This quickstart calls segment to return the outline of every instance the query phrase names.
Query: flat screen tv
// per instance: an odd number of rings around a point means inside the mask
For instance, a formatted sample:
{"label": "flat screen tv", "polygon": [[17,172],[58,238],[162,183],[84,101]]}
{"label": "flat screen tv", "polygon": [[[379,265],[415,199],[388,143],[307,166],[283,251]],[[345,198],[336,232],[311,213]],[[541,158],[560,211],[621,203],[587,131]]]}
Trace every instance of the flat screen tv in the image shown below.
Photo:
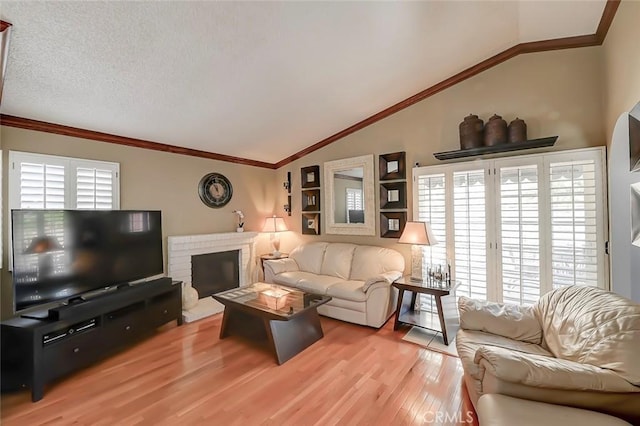
{"label": "flat screen tv", "polygon": [[58,301],[73,301],[85,293],[116,286],[163,273],[161,211],[98,211],[76,210],[12,210],[13,277],[14,295],[14,307],[17,312],[40,305]]}

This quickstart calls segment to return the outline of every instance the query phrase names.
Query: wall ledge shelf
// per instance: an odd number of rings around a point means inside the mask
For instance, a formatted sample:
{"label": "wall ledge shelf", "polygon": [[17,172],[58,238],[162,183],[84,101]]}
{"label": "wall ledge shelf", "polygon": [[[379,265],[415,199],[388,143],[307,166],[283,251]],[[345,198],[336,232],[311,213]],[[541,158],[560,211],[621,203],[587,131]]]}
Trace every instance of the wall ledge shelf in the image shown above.
{"label": "wall ledge shelf", "polygon": [[558,138],[558,136],[528,140],[524,142],[516,143],[507,143],[486,147],[473,148],[469,149],[434,153],[434,156],[439,160],[448,160],[482,155],[506,152],[528,149],[547,147],[553,146]]}

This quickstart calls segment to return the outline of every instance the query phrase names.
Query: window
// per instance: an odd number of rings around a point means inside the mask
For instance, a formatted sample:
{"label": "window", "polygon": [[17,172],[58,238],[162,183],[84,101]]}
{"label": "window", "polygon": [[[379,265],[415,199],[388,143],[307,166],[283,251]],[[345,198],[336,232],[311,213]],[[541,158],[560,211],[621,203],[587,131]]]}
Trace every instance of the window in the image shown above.
{"label": "window", "polygon": [[364,210],[363,204],[363,193],[362,189],[354,188],[346,188],[346,211],[347,223],[357,222],[355,223],[363,222],[363,218],[358,218],[356,213]]}
{"label": "window", "polygon": [[10,209],[119,209],[119,163],[114,163],[10,151],[9,156],[9,199]]}
{"label": "window", "polygon": [[115,163],[11,151],[9,151],[9,209],[119,209],[119,164]]}
{"label": "window", "polygon": [[543,294],[552,289],[568,285],[588,285],[608,288],[607,264],[604,253],[606,214],[604,175],[604,148],[597,148],[542,154],[517,156],[498,159],[414,169],[414,217],[430,223],[440,244],[425,250],[426,263],[438,264],[449,258],[453,277],[461,282],[456,294],[481,299],[531,305]]}

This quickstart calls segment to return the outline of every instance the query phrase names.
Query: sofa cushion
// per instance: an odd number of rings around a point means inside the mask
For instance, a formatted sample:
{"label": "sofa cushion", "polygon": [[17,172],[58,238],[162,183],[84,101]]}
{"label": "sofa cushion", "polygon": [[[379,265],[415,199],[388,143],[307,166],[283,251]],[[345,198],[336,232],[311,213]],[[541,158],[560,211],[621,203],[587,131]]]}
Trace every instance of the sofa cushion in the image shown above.
{"label": "sofa cushion", "polygon": [[325,242],[318,242],[314,243],[311,243],[297,247],[290,253],[289,257],[295,260],[298,266],[301,271],[310,272],[316,274],[320,274],[325,251],[329,243]]}
{"label": "sofa cushion", "polygon": [[300,270],[294,259],[287,258],[272,260],[267,260],[263,263],[265,268],[270,268],[272,275],[277,275],[286,272],[291,272]]}
{"label": "sofa cushion", "polygon": [[343,281],[342,279],[334,276],[324,275],[314,275],[310,277],[305,277],[301,279],[297,282],[296,287],[304,291],[311,293],[324,295],[327,294],[327,289],[333,285]]}
{"label": "sofa cushion", "polygon": [[640,385],[640,363],[638,359],[640,352],[640,305],[619,295],[593,287],[572,286],[555,290],[542,297],[536,306],[536,311],[543,330],[544,343],[553,355],[559,358],[612,370],[634,385]]}
{"label": "sofa cushion", "polygon": [[474,361],[476,353],[481,346],[495,346],[526,353],[551,357],[552,354],[540,346],[535,344],[515,340],[501,336],[483,332],[460,329],[456,336],[456,347],[465,371],[476,379],[482,380],[481,373],[479,367]]}
{"label": "sofa cushion", "polygon": [[476,300],[461,296],[458,301],[458,308],[460,315],[460,325],[462,329],[481,331],[529,343],[540,344],[542,337],[542,330],[534,311],[534,307],[503,304]]}
{"label": "sofa cushion", "polygon": [[379,283],[393,284],[392,283],[402,277],[402,272],[398,271],[392,271],[388,272],[368,278],[364,283],[362,290],[367,293],[368,289],[374,284]]}
{"label": "sofa cushion", "polygon": [[364,281],[371,277],[392,271],[404,271],[404,257],[398,252],[394,250],[381,247],[371,246],[357,246],[354,251],[349,280]]}
{"label": "sofa cushion", "polygon": [[327,290],[327,295],[341,299],[344,299],[359,302],[365,301],[367,297],[366,293],[363,290],[363,281],[341,281],[330,286]]}
{"label": "sofa cushion", "polygon": [[332,243],[327,246],[325,251],[320,273],[323,275],[328,275],[338,277],[347,280],[350,274],[353,253],[356,247],[354,244],[336,243]]}
{"label": "sofa cushion", "polygon": [[297,271],[293,271],[289,272],[284,272],[274,276],[273,279],[274,283],[283,285],[288,286],[297,287],[298,282],[303,279],[312,279],[317,276],[309,272]]}

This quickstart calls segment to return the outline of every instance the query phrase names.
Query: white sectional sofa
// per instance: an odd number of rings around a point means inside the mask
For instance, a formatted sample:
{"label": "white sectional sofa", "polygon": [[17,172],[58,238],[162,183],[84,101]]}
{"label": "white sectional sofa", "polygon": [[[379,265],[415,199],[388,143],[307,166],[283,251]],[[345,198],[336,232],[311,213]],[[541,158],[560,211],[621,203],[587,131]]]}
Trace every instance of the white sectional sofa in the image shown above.
{"label": "white sectional sofa", "polygon": [[316,242],[298,247],[291,252],[289,258],[264,262],[265,281],[297,288],[308,292],[332,296],[332,301],[318,307],[318,312],[322,315],[349,322],[378,328],[382,326],[395,311],[397,295],[397,290],[390,284],[403,275],[405,262],[403,256],[395,250],[380,247],[341,243]]}

